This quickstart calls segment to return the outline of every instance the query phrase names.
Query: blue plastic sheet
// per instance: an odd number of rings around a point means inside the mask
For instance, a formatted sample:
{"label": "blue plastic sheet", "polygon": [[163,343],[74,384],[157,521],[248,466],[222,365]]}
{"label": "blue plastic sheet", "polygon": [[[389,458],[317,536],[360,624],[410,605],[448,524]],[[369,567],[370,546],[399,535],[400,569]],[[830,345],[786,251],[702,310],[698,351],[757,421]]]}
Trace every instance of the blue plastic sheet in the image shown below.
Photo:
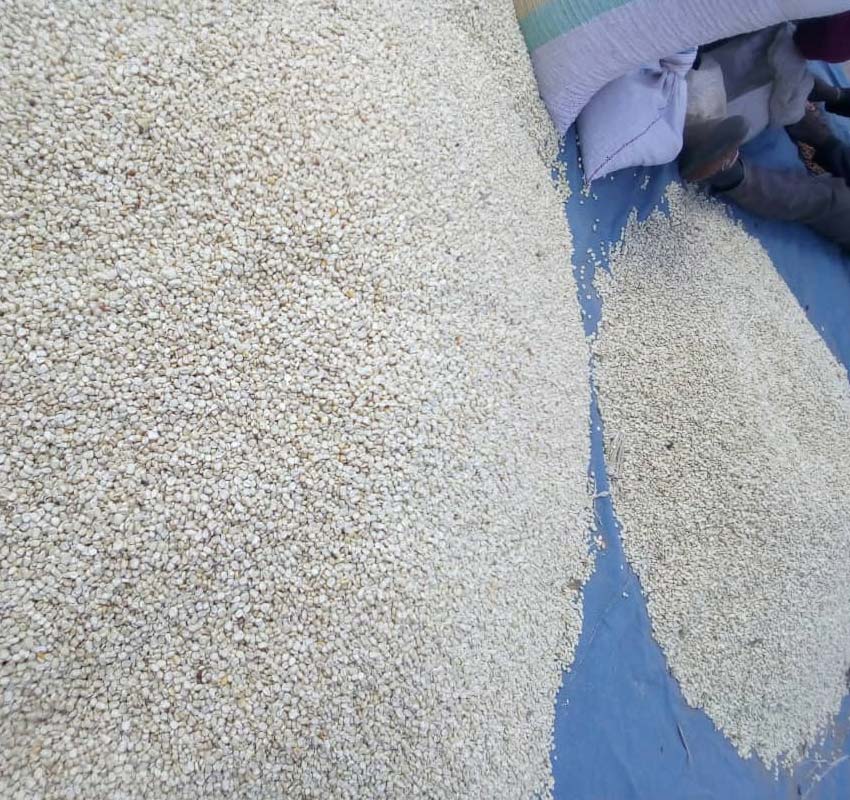
{"label": "blue plastic sheet", "polygon": [[[584,624],[573,667],[566,673],[556,706],[555,737],[552,759],[556,798],[566,800],[757,800],[768,799],[847,800],[850,796],[850,698],[846,699],[826,741],[789,772],[771,773],[755,758],[743,760],[703,711],[688,707],[653,636],[638,580],[625,560],[610,496],[596,500],[598,523],[605,547],[596,552],[596,570],[584,591]],[[567,164],[573,191],[566,207],[574,242],[574,271],[587,334],[595,331],[601,308],[592,284],[594,265],[619,238],[629,215],[636,210],[640,219],[662,206],[665,187],[678,177],[674,167],[626,171],[592,184],[590,196],[582,195],[575,138],[569,133],[560,158]],[[833,353],[846,367],[850,362],[850,261],[838,248],[801,226],[759,219],[735,209],[748,231],[762,241],[776,267]],[[760,163],[785,169],[802,169],[796,150],[784,132],[766,132],[748,146],[744,156]],[[602,446],[603,426],[594,395],[591,404],[591,464],[598,494],[609,490]],[[844,79],[838,71],[824,73],[838,83]],[[850,126],[842,129],[850,142]]]}

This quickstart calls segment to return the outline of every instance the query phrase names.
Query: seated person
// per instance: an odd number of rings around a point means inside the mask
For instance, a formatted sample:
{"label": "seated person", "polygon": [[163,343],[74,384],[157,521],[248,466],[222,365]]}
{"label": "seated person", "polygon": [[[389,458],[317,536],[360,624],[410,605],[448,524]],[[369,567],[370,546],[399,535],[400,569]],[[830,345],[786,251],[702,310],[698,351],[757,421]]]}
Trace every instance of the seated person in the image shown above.
{"label": "seated person", "polygon": [[[740,159],[739,146],[757,132],[742,115],[701,123],[686,130],[684,147],[680,160],[680,172],[686,180],[706,182],[713,191],[726,197],[752,212],[770,218],[803,222],[846,249],[850,249],[850,149],[834,136],[816,111],[804,107],[798,113],[803,118],[787,127],[794,139],[813,145],[816,159],[831,175],[814,176],[804,172],[781,171],[763,168]],[[814,31],[804,22],[796,30],[793,41],[806,57],[843,61],[850,58],[850,36],[834,37],[833,25],[843,30],[850,22],[850,12],[812,22]],[[810,77],[808,99],[826,103],[827,110],[850,116],[850,93]],[[741,63],[735,54],[729,58],[729,47],[747,48],[746,37],[740,37],[740,46],[735,39],[722,45],[727,49],[725,65]],[[793,91],[784,91],[779,95],[784,101],[793,96]],[[824,42],[824,47],[819,50],[818,41]],[[782,113],[789,113],[787,104]]]}

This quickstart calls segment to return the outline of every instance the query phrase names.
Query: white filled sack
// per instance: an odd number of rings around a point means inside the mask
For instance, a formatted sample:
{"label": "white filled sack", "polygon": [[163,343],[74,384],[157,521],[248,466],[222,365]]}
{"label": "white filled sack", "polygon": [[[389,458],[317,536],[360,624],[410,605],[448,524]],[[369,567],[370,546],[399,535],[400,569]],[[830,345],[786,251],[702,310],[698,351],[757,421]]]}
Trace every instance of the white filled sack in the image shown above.
{"label": "white filled sack", "polygon": [[577,124],[586,183],[618,170],[630,167],[659,165],[672,162],[680,152],[687,104],[687,88],[686,77],[694,62],[697,50],[691,49],[643,67],[609,83],[594,96],[579,115]]}

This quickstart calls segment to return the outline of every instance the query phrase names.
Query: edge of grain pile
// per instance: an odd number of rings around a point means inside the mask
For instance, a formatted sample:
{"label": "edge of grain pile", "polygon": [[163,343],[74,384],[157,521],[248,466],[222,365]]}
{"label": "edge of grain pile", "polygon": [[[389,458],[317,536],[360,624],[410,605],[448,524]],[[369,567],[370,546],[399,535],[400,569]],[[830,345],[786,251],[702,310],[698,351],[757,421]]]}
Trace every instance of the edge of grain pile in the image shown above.
{"label": "edge of grain pile", "polygon": [[569,273],[570,238],[545,158],[553,142],[508,1],[486,15],[472,3],[420,7],[418,2],[106,2],[95,4],[10,0],[0,10],[0,522],[0,793],[5,797],[530,797],[549,792],[554,698],[581,627],[575,584],[586,576],[587,353]]}
{"label": "edge of grain pile", "polygon": [[626,552],[646,593],[653,630],[689,705],[703,708],[744,757],[756,753],[767,765],[791,765],[823,737],[845,694],[850,651],[850,461],[845,444],[850,422],[850,389],[845,368],[832,355],[759,244],[718,202],[675,185],[668,188],[669,216],[657,212],[643,223],[632,219],[610,258],[611,274],[599,274],[604,316],[593,347],[594,371],[609,449],[620,441],[624,458],[612,487]]}

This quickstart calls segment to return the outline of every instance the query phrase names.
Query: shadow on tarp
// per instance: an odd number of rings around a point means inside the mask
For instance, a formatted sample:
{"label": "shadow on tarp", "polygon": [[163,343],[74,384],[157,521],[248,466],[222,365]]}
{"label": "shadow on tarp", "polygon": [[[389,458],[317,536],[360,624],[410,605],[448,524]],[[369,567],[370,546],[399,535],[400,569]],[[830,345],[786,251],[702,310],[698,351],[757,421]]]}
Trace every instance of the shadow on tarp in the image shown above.
{"label": "shadow on tarp", "polygon": [[[846,698],[827,741],[798,764],[793,773],[773,774],[754,758],[743,760],[703,711],[687,706],[653,635],[638,581],[625,559],[611,499],[602,446],[602,425],[594,392],[591,404],[591,468],[596,480],[597,531],[606,545],[596,551],[596,570],[584,590],[584,624],[573,667],[567,674],[557,700],[552,763],[557,800],[786,800],[846,800],[850,795],[850,698]],[[595,264],[605,264],[608,246],[619,239],[627,219],[635,209],[641,219],[662,206],[665,187],[678,177],[673,167],[625,171],[593,183],[589,194],[582,193],[575,136],[569,133],[560,158],[567,164],[573,191],[566,208],[573,236],[573,265],[586,333],[595,332],[601,305],[592,284]],[[850,365],[850,261],[835,247],[801,226],[761,220],[735,209],[747,230],[761,240],[779,271],[834,354],[845,366]],[[768,132],[749,145],[745,155],[769,166],[801,169],[794,146],[783,132]]]}

